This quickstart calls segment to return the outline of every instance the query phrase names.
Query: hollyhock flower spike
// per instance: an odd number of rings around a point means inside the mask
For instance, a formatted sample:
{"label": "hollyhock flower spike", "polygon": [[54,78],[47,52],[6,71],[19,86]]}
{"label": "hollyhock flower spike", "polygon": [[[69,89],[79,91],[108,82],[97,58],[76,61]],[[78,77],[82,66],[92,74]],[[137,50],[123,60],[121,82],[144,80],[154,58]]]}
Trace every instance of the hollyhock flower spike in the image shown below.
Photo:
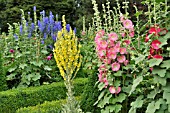
{"label": "hollyhock flower spike", "polygon": [[116,71],[115,72],[119,70],[120,68],[120,64],[116,62],[112,63],[111,67],[112,65],[112,71]]}
{"label": "hollyhock flower spike", "polygon": [[155,41],[152,41],[151,45],[153,49],[157,49],[155,50],[159,49],[159,45],[162,43],[158,40],[153,40]]}

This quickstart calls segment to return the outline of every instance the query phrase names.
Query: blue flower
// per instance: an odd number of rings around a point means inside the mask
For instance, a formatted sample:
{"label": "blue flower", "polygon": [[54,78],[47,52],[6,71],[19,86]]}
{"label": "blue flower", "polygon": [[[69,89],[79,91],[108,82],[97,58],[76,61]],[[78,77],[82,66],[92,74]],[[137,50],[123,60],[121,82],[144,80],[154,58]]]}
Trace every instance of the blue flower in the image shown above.
{"label": "blue flower", "polygon": [[31,38],[32,34],[30,31],[28,34],[28,38]]}
{"label": "blue flower", "polygon": [[76,34],[76,30],[77,31],[75,26],[74,31],[75,35]]}
{"label": "blue flower", "polygon": [[44,40],[41,40],[41,44],[44,44]]}
{"label": "blue flower", "polygon": [[62,28],[61,21],[57,22],[56,26],[57,26],[58,31],[60,31]]}
{"label": "blue flower", "polygon": [[33,9],[34,12],[36,12],[36,6],[34,6]]}
{"label": "blue flower", "polygon": [[69,33],[70,31],[70,24],[66,24],[66,29]]}
{"label": "blue flower", "polygon": [[14,35],[14,38],[17,39],[18,39],[18,37],[15,33]]}
{"label": "blue flower", "polygon": [[34,31],[35,28],[34,23],[31,23],[31,31]]}
{"label": "blue flower", "polygon": [[28,12],[28,15],[30,15],[30,12]]}
{"label": "blue flower", "polygon": [[23,27],[24,26],[20,25],[20,32],[21,36],[23,32]]}
{"label": "blue flower", "polygon": [[47,35],[45,32],[43,38],[46,39]]}

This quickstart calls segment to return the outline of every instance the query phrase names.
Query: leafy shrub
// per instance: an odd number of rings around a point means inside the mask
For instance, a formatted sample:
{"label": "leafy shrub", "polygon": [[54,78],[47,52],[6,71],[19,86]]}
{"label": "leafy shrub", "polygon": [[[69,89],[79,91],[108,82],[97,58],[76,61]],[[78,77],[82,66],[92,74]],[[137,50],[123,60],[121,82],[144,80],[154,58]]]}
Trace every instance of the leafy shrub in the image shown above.
{"label": "leafy shrub", "polygon": [[2,54],[0,50],[0,91],[6,90],[7,88],[6,79],[5,74],[3,69],[3,65],[2,60],[3,62],[2,58]]}
{"label": "leafy shrub", "polygon": [[[50,101],[46,101],[42,104],[39,104],[35,106],[31,106],[18,109],[16,112],[17,113],[59,113],[60,112],[62,108],[61,109],[61,105],[66,103],[66,99],[62,99],[60,100],[54,101],[48,102]],[[81,98],[80,97],[76,97],[76,100],[80,100]]]}
{"label": "leafy shrub", "polygon": [[[0,92],[0,113],[15,113],[15,112],[18,108],[30,106],[35,106],[36,104],[40,104],[44,102],[45,101],[50,101],[59,99],[63,99],[66,98],[66,91],[67,91],[63,82],[59,82],[57,83],[53,83],[49,85],[44,85],[37,87],[24,88],[16,89],[5,91]],[[83,91],[85,83],[87,83],[87,79],[81,78],[77,79],[74,79],[76,80],[72,83],[74,84],[75,96],[80,95]]]}

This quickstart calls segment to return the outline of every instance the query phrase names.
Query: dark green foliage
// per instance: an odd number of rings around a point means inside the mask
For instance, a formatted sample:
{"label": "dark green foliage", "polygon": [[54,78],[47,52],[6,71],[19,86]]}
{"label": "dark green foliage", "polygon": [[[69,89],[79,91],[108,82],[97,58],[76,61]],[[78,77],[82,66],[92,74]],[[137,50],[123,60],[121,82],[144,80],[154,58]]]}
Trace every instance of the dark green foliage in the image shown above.
{"label": "dark green foliage", "polygon": [[[18,109],[16,113],[59,113],[61,110],[61,105],[65,103],[66,103],[66,99],[60,99],[62,100],[53,101],[49,102],[47,101],[42,104],[39,104],[35,106],[31,106]],[[76,97],[77,101],[78,100],[82,99],[80,97]]]}
{"label": "dark green foliage", "polygon": [[83,111],[84,112],[99,113],[100,113],[99,107],[98,109],[97,106],[92,105],[97,101],[99,94],[99,92],[97,86],[95,84],[98,79],[98,78],[97,74],[94,73],[94,74],[89,75],[88,79],[88,83],[87,83],[84,91],[82,95],[82,99],[80,103],[81,108]]}
{"label": "dark green foliage", "polygon": [[[74,18],[73,18],[75,10],[74,6],[75,1],[73,0],[0,0],[0,28],[2,28],[2,31],[7,32],[8,28],[7,22],[8,23],[12,24],[13,23],[20,22],[20,17],[21,13],[20,9],[23,9],[24,11],[25,12],[33,12],[33,7],[36,6],[36,11],[38,12],[42,12],[40,11],[44,10],[48,13],[45,15],[48,15],[51,10],[53,13],[54,14],[58,14],[59,18],[59,20],[61,20],[61,16],[64,15],[66,15],[66,19],[67,23],[73,23]],[[24,14],[26,14],[27,17],[27,13]],[[39,13],[38,15],[40,15]],[[32,16],[33,18],[33,15]]]}
{"label": "dark green foliage", "polygon": [[[16,110],[22,107],[33,106],[43,103],[45,101],[50,101],[54,100],[63,99],[66,97],[66,91],[67,91],[63,82],[59,82],[57,83],[53,83],[49,85],[45,85],[37,87],[32,87],[28,88],[18,89],[11,90],[0,92],[0,113],[15,113]],[[79,95],[83,92],[84,86],[87,83],[87,79],[81,78],[77,79],[76,78],[73,84],[74,84],[74,88],[75,96]]]}
{"label": "dark green foliage", "polygon": [[2,56],[1,50],[0,52],[0,91],[6,90],[7,88],[6,79],[3,67]]}

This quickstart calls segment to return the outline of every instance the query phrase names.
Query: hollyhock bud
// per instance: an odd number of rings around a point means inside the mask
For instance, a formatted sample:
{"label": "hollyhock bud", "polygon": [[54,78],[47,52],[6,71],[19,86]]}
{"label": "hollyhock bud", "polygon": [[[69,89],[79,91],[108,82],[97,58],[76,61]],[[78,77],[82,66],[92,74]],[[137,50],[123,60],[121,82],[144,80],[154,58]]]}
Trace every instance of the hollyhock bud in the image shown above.
{"label": "hollyhock bud", "polygon": [[12,49],[9,50],[10,53],[14,53],[15,51]]}

